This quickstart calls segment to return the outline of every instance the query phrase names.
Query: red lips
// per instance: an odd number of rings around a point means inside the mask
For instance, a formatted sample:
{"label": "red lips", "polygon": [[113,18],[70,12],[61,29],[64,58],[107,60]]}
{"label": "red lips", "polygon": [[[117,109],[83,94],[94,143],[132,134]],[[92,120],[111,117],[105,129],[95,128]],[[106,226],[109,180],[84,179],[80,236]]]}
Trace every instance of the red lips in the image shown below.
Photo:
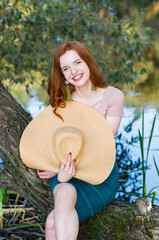
{"label": "red lips", "polygon": [[[83,74],[79,74],[75,75],[72,79],[75,81],[77,81],[81,80],[82,76],[83,77]],[[80,77],[76,79],[74,78],[78,77],[79,75]],[[81,75],[81,76],[80,76],[80,75]]]}

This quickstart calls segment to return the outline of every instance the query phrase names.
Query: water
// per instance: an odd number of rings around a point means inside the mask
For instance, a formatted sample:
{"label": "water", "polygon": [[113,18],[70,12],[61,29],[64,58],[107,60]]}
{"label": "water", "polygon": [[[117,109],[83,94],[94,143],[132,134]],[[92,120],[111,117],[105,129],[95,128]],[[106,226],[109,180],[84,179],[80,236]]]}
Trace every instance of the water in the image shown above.
{"label": "water", "polygon": [[[153,121],[153,120],[156,114],[156,118],[154,130],[153,137],[151,142],[149,155],[148,160],[148,165],[149,169],[146,172],[146,182],[147,194],[153,188],[159,186],[159,177],[157,173],[153,159],[153,157],[154,157],[157,163],[159,169],[159,156],[158,158],[159,150],[159,115],[156,109],[152,106],[147,106],[144,110],[144,152],[145,158],[143,159],[146,159],[147,150],[149,138]],[[141,162],[141,153],[139,141],[132,143],[130,145],[127,143],[132,142],[132,137],[137,140],[138,135],[138,131],[139,129],[141,133],[142,131],[142,114],[132,125],[132,127],[130,132],[125,132],[124,130],[125,126],[126,126],[133,121],[134,117],[136,114],[136,108],[132,107],[128,107],[130,108],[124,108],[124,112],[121,124],[119,130],[122,133],[125,144],[129,146],[130,150],[129,154],[132,159],[133,162],[138,161],[139,157]],[[129,192],[131,192],[133,188],[133,187],[138,187],[142,186],[142,175],[138,176],[134,176],[138,178],[138,183],[136,180],[135,186],[131,185],[131,181],[129,182],[130,184],[125,190]],[[159,199],[159,188],[157,188],[153,190],[157,193],[155,197]],[[159,201],[155,200],[155,204],[159,205]],[[142,193],[142,190],[140,190],[139,193]],[[143,172],[141,171],[137,171],[141,173]]]}
{"label": "water", "polygon": [[28,102],[27,101],[27,105],[26,110],[30,113],[33,118],[38,114],[46,107],[44,103],[40,101],[36,95],[34,97],[30,98]]}

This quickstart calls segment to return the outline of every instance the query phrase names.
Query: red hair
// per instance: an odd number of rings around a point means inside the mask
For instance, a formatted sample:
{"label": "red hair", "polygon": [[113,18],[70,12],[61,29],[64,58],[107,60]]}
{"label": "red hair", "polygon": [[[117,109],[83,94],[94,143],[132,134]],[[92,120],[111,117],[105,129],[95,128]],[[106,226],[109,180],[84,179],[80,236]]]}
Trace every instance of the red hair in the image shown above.
{"label": "red hair", "polygon": [[[79,42],[73,41],[64,44],[58,47],[55,54],[54,59],[53,65],[51,73],[49,77],[48,88],[48,94],[50,97],[50,103],[54,109],[54,113],[57,115],[56,111],[58,107],[65,107],[67,95],[65,83],[65,79],[61,69],[60,62],[60,57],[66,53],[67,51],[72,50],[76,51],[77,53],[83,60],[87,65],[90,71],[90,78],[94,86],[101,88],[103,88],[107,87],[107,85],[104,81],[101,73],[89,49],[83,44]],[[75,87],[71,84],[69,84],[70,88],[71,94],[75,91]]]}

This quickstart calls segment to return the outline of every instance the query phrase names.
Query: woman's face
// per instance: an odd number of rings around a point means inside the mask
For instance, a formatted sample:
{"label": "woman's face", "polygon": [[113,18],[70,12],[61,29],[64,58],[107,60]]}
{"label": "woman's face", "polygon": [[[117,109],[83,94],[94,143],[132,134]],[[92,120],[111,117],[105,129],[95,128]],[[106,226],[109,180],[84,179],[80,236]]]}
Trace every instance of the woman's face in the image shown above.
{"label": "woman's face", "polygon": [[60,57],[60,64],[62,72],[66,80],[70,83],[76,87],[80,87],[85,85],[89,80],[90,82],[90,71],[87,65],[81,58],[77,53],[77,52],[73,50],[70,50]]}

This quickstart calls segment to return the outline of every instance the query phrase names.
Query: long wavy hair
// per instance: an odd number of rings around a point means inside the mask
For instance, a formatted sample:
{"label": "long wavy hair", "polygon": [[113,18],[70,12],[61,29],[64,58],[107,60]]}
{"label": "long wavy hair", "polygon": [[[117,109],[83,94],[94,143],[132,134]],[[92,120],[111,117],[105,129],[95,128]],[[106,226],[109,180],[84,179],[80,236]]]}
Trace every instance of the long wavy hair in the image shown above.
{"label": "long wavy hair", "polygon": [[[77,53],[83,60],[87,65],[90,71],[90,79],[94,86],[101,88],[105,88],[108,86],[107,85],[104,81],[101,73],[89,49],[83,44],[79,42],[73,41],[71,41],[59,46],[56,51],[54,58],[53,65],[51,73],[49,77],[48,85],[48,89],[47,91],[50,98],[49,101],[51,105],[54,109],[54,113],[58,116],[56,112],[57,108],[60,107],[65,107],[66,103],[67,94],[66,90],[65,79],[61,69],[60,62],[60,57],[70,50],[75,50]],[[75,87],[71,84],[69,84],[71,94],[75,91]]]}

